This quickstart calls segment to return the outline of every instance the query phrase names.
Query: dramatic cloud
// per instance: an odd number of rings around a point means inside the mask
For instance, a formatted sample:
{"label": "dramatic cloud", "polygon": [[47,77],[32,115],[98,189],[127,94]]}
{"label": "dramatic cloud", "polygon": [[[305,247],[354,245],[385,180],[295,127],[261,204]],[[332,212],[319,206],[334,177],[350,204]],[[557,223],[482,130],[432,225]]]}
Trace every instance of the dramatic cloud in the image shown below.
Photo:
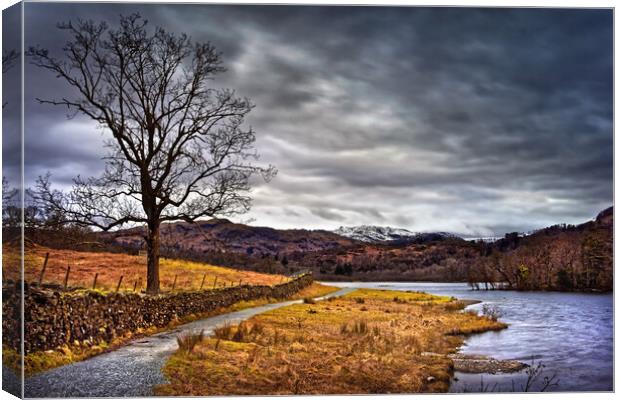
{"label": "dramatic cloud", "polygon": [[[253,219],[253,224],[280,227],[329,228],[357,224],[393,225],[416,230],[444,230],[472,236],[500,235],[507,231],[526,231],[559,222],[583,222],[613,202],[612,91],[612,10],[399,8],[93,4],[26,3],[26,45],[40,44],[57,53],[66,39],[54,26],[56,22],[74,18],[103,19],[114,25],[119,15],[138,11],[154,25],[189,34],[195,41],[210,41],[221,50],[228,70],[214,83],[252,99],[257,106],[247,121],[257,130],[257,146],[263,162],[276,165],[281,173],[270,183],[255,182],[253,210],[243,219]],[[26,183],[49,170],[60,187],[69,184],[71,176],[97,174],[102,167],[104,133],[86,119],[65,120],[65,110],[37,104],[34,98],[57,96],[68,89],[50,74],[30,66],[26,69]]]}

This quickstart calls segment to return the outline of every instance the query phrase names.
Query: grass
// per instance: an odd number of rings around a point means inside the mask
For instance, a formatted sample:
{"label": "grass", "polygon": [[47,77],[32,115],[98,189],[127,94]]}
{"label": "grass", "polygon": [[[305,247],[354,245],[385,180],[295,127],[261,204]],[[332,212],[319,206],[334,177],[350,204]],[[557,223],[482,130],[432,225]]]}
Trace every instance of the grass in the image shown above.
{"label": "grass", "polygon": [[[123,276],[120,291],[132,291],[135,284],[137,289],[144,289],[146,284],[146,257],[114,253],[81,252],[69,250],[59,250],[36,245],[27,247],[25,255],[25,278],[27,282],[38,282],[46,253],[50,254],[43,282],[63,285],[68,265],[71,266],[68,285],[72,287],[92,288],[95,274],[98,273],[96,288],[103,291],[114,291],[121,276]],[[181,260],[161,258],[160,263],[160,287],[163,292],[171,291],[174,285],[176,290],[198,290],[206,273],[203,289],[227,286],[242,284],[263,285],[274,285],[287,280],[283,276],[246,271]],[[3,250],[4,279],[19,279],[19,254],[16,248],[4,245]]]}
{"label": "grass", "polygon": [[465,305],[451,298],[412,292],[400,292],[360,289],[343,297],[316,303],[304,303],[278,309],[256,316],[237,326],[226,326],[217,331],[215,337],[207,338],[198,343],[190,355],[180,350],[171,357],[163,370],[170,383],[156,387],[157,395],[178,396],[235,395],[354,394],[444,392],[448,389],[453,364],[449,358],[429,356],[424,353],[447,354],[453,352],[463,343],[463,334],[506,328],[505,324],[483,316],[459,312]]}
{"label": "grass", "polygon": [[337,291],[342,288],[316,283],[318,282],[313,282],[311,285],[303,289],[296,294],[292,299],[301,299],[321,297],[326,295]]}

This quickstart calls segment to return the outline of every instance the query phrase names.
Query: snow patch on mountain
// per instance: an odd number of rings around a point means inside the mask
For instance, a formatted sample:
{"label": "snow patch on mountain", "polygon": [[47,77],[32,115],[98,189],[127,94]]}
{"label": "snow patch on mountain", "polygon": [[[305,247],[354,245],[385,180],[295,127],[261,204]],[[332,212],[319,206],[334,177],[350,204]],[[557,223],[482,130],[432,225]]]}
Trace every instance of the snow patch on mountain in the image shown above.
{"label": "snow patch on mountain", "polygon": [[401,242],[421,242],[435,240],[441,240],[449,238],[458,238],[458,236],[445,232],[414,232],[401,228],[397,228],[367,225],[359,225],[361,226],[344,227],[342,226],[332,232],[356,240],[369,243],[388,242],[400,241]]}

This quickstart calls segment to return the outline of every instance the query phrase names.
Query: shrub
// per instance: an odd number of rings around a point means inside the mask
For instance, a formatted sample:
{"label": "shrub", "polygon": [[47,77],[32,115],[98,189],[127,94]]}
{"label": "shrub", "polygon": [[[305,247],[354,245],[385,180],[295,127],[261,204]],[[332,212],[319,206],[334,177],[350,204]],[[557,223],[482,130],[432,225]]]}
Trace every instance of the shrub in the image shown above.
{"label": "shrub", "polygon": [[232,326],[231,328],[230,324],[226,323],[226,324],[220,327],[215,328],[214,331],[214,335],[217,339],[224,340],[229,340],[231,336],[232,330]]}
{"label": "shrub", "polygon": [[257,322],[253,324],[249,332],[250,334],[254,336],[262,334],[264,330],[264,326],[258,322]]}
{"label": "shrub", "polygon": [[248,331],[245,323],[242,323],[238,325],[236,330],[234,334],[231,339],[232,341],[239,342],[243,342],[246,338],[248,335]]}
{"label": "shrub", "polygon": [[286,336],[279,331],[281,330],[276,329],[275,328],[273,337],[272,342],[273,345],[277,345],[281,343],[286,343]]}
{"label": "shrub", "polygon": [[184,351],[188,354],[192,352],[195,346],[199,343],[203,341],[204,337],[204,330],[201,330],[198,334],[194,333],[188,333],[177,337],[177,342],[180,350]]}
{"label": "shrub", "polygon": [[355,297],[355,302],[358,304],[364,304],[365,302],[364,298],[358,297],[356,299]]}
{"label": "shrub", "polygon": [[303,299],[303,302],[307,304],[316,304],[316,302],[314,298],[310,297],[307,297]]}
{"label": "shrub", "polygon": [[499,318],[503,316],[503,312],[501,310],[497,305],[493,304],[484,304],[482,308],[482,314],[493,321],[497,321]]}
{"label": "shrub", "polygon": [[444,304],[444,309],[447,311],[455,311],[463,309],[465,306],[465,304],[461,301],[455,301],[453,300],[449,302]]}
{"label": "shrub", "polygon": [[352,333],[363,335],[367,333],[368,333],[368,325],[366,321],[361,320],[359,321],[354,321],[352,329]]}
{"label": "shrub", "polygon": [[[341,324],[340,329],[340,333],[345,335],[349,334],[366,335],[369,331],[368,325],[366,321],[362,320],[358,320],[353,322],[350,329],[347,323]],[[374,332],[380,333],[378,327]]]}

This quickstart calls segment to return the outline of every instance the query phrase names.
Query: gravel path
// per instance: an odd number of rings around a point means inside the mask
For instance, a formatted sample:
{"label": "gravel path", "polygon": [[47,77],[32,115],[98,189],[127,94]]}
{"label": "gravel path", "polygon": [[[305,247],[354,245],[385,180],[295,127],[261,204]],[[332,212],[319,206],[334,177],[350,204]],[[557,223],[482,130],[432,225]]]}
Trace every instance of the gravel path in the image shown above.
{"label": "gravel path", "polygon": [[[177,327],[176,329],[136,340],[116,350],[89,359],[64,366],[38,374],[26,379],[25,386],[25,397],[112,397],[153,396],[153,386],[166,382],[161,370],[169,356],[177,349],[176,337],[180,334],[188,331],[197,332],[204,329],[206,335],[210,335],[216,327],[227,323],[236,324],[255,315],[289,305],[301,303],[301,299],[266,305],[220,315],[196,321]],[[316,300],[321,300],[329,297],[340,296],[356,289],[345,288]]]}

